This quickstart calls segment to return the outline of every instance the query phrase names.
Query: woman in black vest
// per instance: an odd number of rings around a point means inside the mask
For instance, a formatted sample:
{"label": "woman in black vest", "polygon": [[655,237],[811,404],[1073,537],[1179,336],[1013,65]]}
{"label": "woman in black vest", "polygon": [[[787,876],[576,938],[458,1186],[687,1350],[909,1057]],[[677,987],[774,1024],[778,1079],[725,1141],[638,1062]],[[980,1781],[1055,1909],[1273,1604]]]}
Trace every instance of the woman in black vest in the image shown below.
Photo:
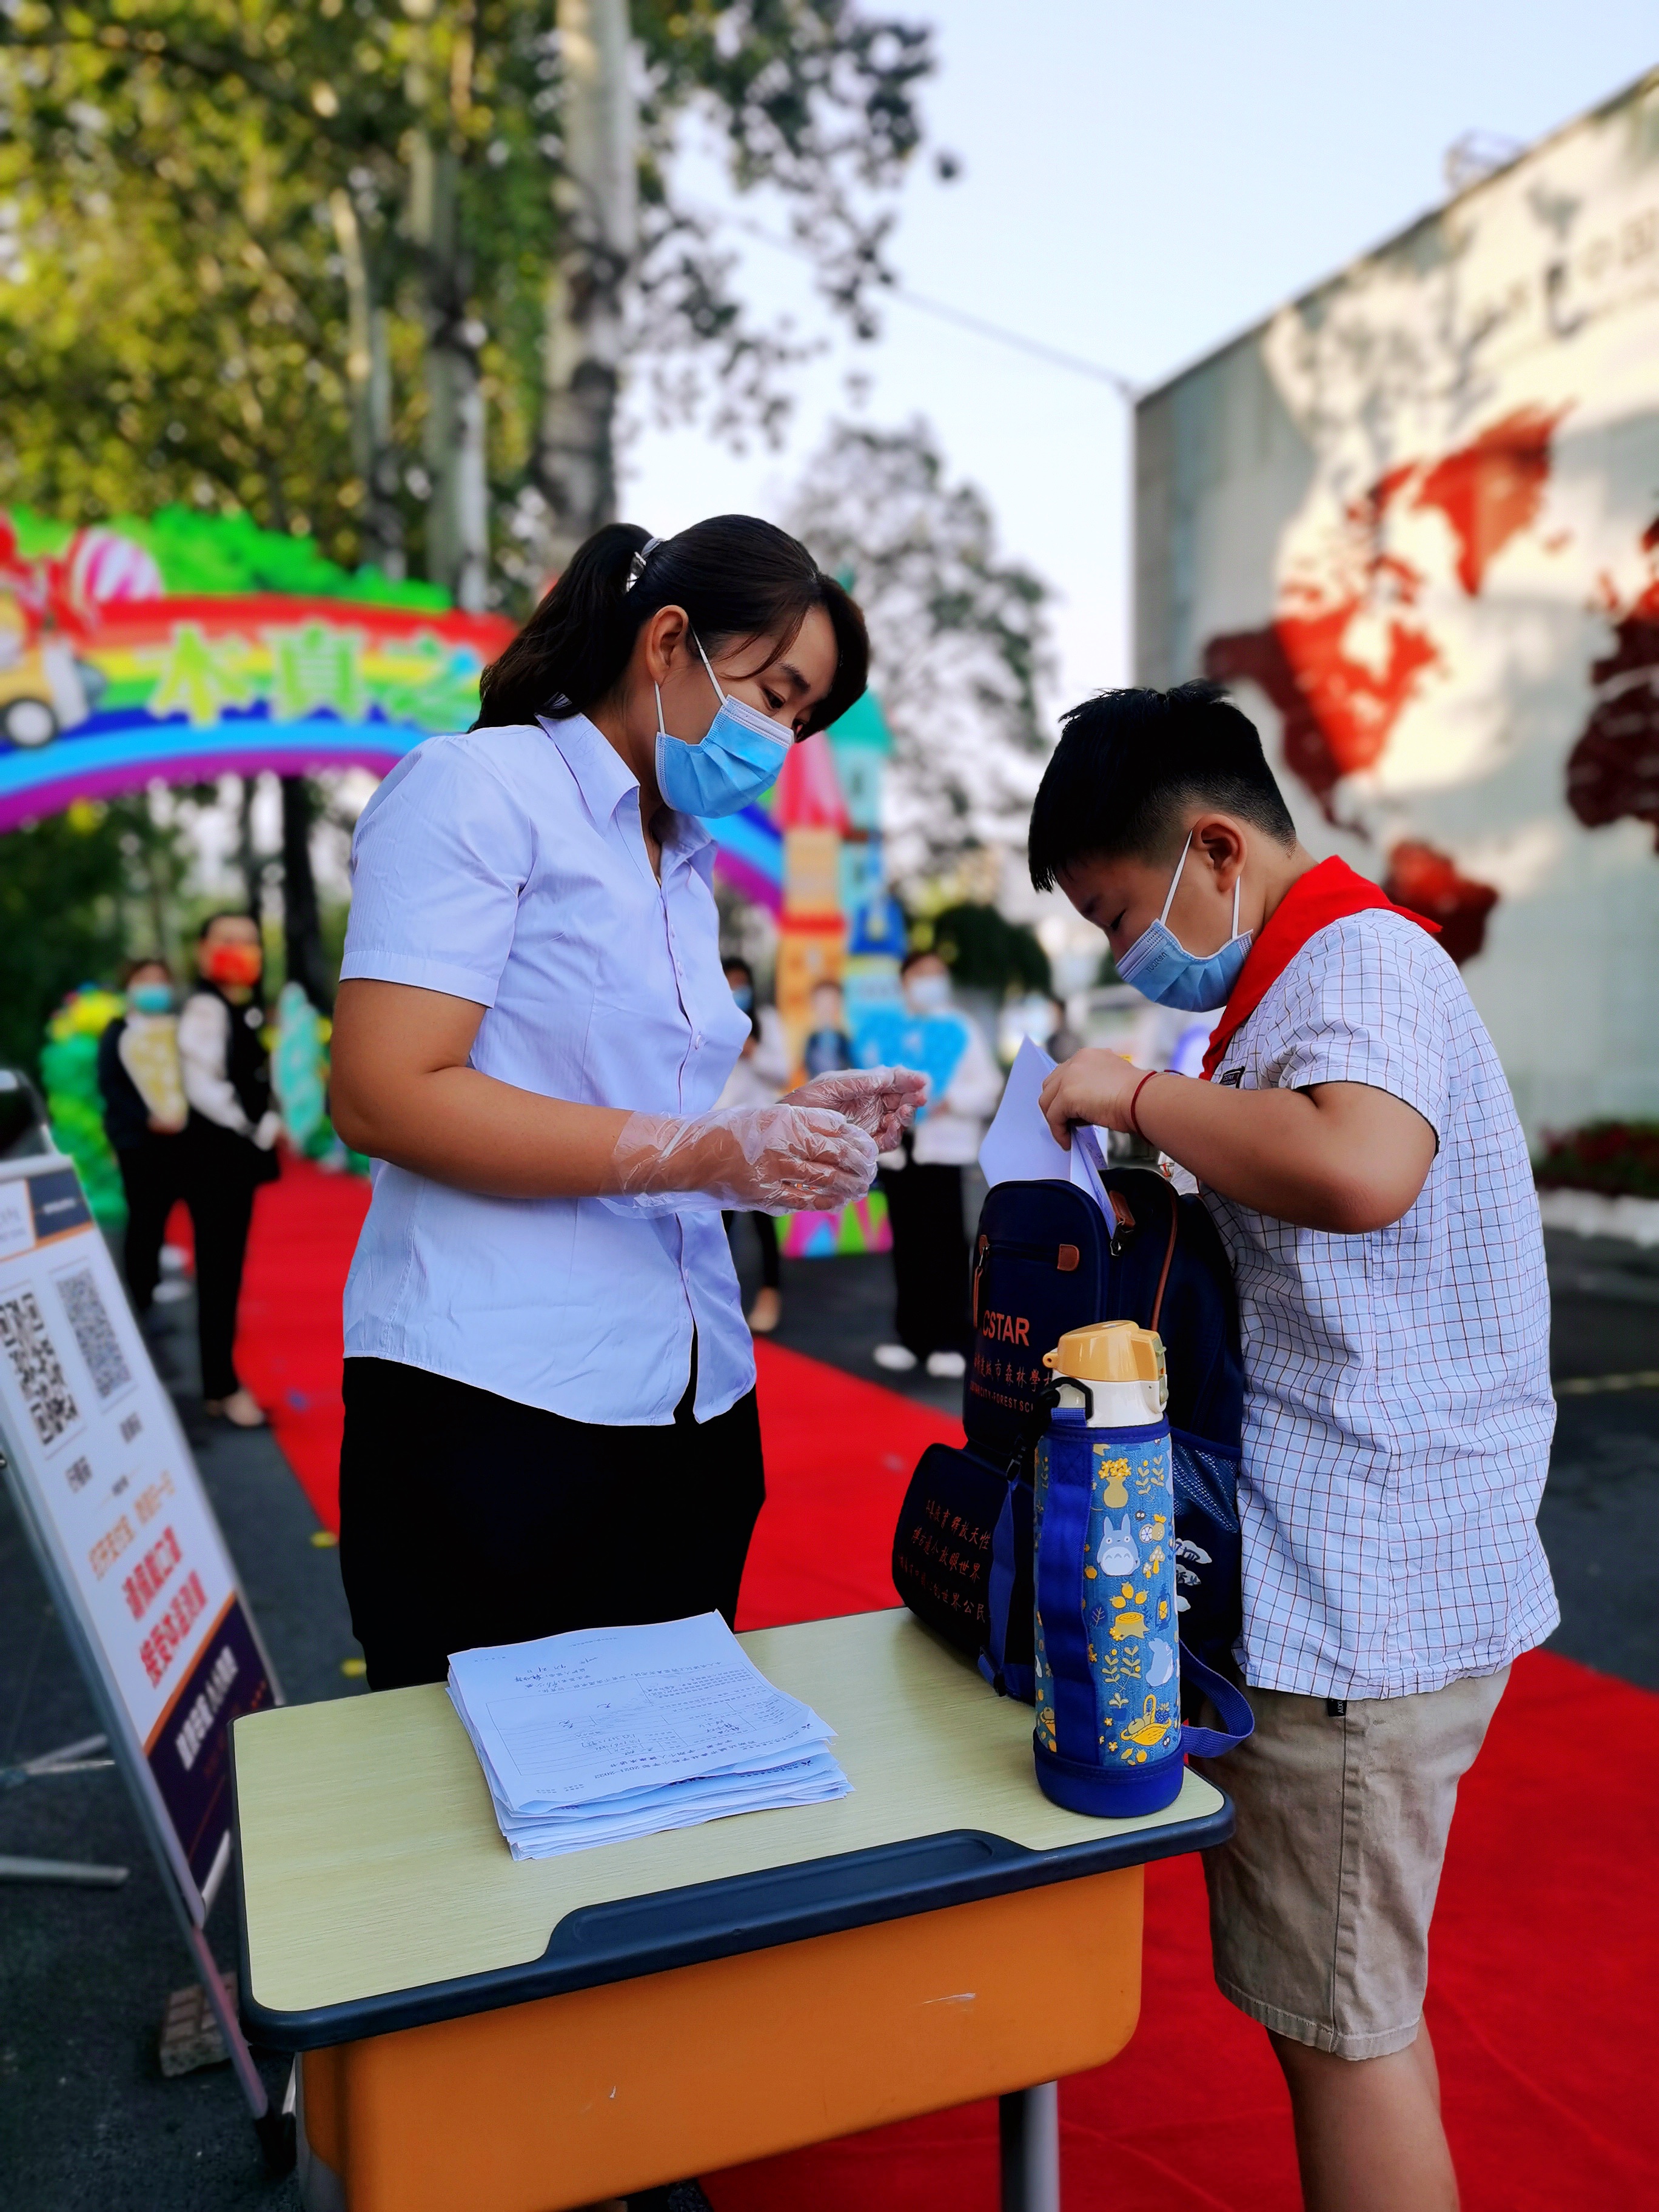
{"label": "woman in black vest", "polygon": [[264,965],[258,925],[246,913],[219,913],[207,919],[199,933],[196,958],[201,980],[180,1016],[179,1042],[190,1117],[185,1134],[186,1194],[195,1231],[198,1326],[204,1410],[240,1427],[259,1427],[264,1418],[253,1395],[240,1383],[233,1360],[238,1301],[255,1189],[279,1175],[274,1146],[281,1124],[271,1107],[268,1055],[262,1038],[266,1014],[257,992]]}

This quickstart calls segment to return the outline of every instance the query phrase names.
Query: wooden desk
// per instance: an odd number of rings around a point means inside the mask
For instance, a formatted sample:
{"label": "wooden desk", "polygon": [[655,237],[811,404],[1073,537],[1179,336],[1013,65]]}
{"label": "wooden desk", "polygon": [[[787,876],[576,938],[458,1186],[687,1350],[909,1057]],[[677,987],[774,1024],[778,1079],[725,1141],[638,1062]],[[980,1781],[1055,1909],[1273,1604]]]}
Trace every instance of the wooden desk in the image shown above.
{"label": "wooden desk", "polygon": [[[317,2212],[552,2212],[1099,2065],[1132,2034],[1139,2004],[1142,1863],[1224,1840],[1232,1820],[1225,1797],[1191,1772],[1175,1805],[1141,1821],[1089,1820],[1050,1805],[1032,1777],[1030,1710],[994,1698],[975,1672],[901,1610],[750,1633],[742,1639],[759,1668],[830,1720],[854,1794],[828,1804],[747,1815],[550,1860],[514,1863],[500,1837],[478,1763],[441,1687],[431,1686],[249,1716],[234,1731],[245,2021],[257,2042],[304,2051],[303,2114]],[[1040,2156],[1022,2202],[1044,2202]]]}

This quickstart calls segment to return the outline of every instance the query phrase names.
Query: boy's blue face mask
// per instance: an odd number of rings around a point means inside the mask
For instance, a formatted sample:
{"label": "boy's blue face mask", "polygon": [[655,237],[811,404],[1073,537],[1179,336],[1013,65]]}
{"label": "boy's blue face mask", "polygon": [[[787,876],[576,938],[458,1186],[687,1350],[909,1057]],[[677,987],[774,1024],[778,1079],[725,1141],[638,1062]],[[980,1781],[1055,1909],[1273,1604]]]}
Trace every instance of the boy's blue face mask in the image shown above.
{"label": "boy's blue face mask", "polygon": [[133,985],[127,994],[130,1008],[135,1012],[146,1014],[163,1014],[172,1011],[173,1001],[173,988],[167,983],[155,982]]}
{"label": "boy's blue face mask", "polygon": [[1208,956],[1194,955],[1182,947],[1167,926],[1167,919],[1190,846],[1190,835],[1173,877],[1162,913],[1116,962],[1120,978],[1156,1002],[1183,1011],[1204,1012],[1224,1006],[1242,969],[1254,939],[1254,932],[1239,933],[1238,920],[1242,878],[1236,879],[1231,938],[1219,950]]}
{"label": "boy's blue face mask", "polygon": [[696,646],[720,702],[706,733],[699,742],[672,738],[665,729],[659,688],[655,686],[659,721],[654,757],[659,787],[665,802],[678,811],[705,817],[732,815],[757,799],[775,781],[793,741],[793,734],[755,708],[723,691],[699,641]]}

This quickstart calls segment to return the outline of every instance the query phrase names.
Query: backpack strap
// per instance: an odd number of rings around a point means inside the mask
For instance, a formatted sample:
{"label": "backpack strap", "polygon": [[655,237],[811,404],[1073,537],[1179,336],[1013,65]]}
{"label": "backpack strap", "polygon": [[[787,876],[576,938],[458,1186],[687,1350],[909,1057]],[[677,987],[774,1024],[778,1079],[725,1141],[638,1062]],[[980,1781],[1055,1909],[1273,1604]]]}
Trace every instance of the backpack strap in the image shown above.
{"label": "backpack strap", "polygon": [[1200,1661],[1183,1640],[1179,1650],[1181,1684],[1198,1688],[1207,1697],[1224,1725],[1218,1730],[1183,1723],[1182,1731],[1182,1754],[1217,1758],[1236,1747],[1254,1733],[1254,1714],[1244,1694],[1236,1685]]}
{"label": "backpack strap", "polygon": [[[1058,1383],[1047,1386],[1039,1395],[1029,1426],[1006,1468],[1006,1490],[993,1536],[992,1555],[987,1586],[987,1641],[976,1663],[983,1678],[1000,1695],[1031,1704],[1035,1696],[1035,1667],[1007,1661],[1007,1634],[1016,1584],[1020,1534],[1016,1509],[1017,1494],[1024,1479],[1025,1462],[1045,1430],[1050,1405],[1058,1401]],[[1025,1534],[1030,1541],[1029,1516]],[[1084,1388],[1091,1407],[1091,1394]]]}
{"label": "backpack strap", "polygon": [[1173,1188],[1168,1187],[1170,1206],[1168,1240],[1148,1326],[1154,1334],[1158,1332],[1163,1301],[1169,1279],[1178,1239],[1179,1220],[1179,1198]]}
{"label": "backpack strap", "polygon": [[1029,1703],[1035,1696],[1035,1668],[1006,1660],[1007,1636],[1016,1581],[1016,1565],[1018,1545],[1015,1502],[1023,1453],[1011,1463],[1006,1490],[994,1534],[987,1594],[987,1644],[977,1662],[980,1673],[998,1694]]}

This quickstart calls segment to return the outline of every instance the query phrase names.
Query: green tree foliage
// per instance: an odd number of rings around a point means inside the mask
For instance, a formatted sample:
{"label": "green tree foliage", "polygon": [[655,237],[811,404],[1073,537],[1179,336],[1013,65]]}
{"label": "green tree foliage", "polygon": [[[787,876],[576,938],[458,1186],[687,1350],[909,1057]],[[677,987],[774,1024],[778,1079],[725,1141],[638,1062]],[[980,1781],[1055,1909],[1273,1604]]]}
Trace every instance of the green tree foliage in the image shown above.
{"label": "green tree foliage", "polygon": [[[0,498],[78,521],[181,502],[315,537],[325,555],[352,568],[379,544],[366,525],[372,495],[395,502],[397,527],[419,566],[429,481],[421,464],[426,349],[438,341],[470,349],[483,375],[497,567],[513,569],[515,519],[536,488],[546,283],[558,239],[561,76],[556,0],[11,0],[0,12]],[[829,295],[861,329],[873,329],[890,192],[921,137],[915,88],[933,62],[927,32],[839,0],[635,0],[631,19],[641,59],[642,259],[635,273],[640,343],[662,368],[659,397],[711,412],[726,431],[779,419],[787,339],[752,323],[730,289],[731,262],[708,224],[674,205],[673,151],[692,113],[725,142],[734,180],[787,194]],[[374,492],[352,423],[370,373],[363,331],[384,354],[391,476]],[[457,198],[460,297],[434,295],[431,196],[447,176]]]}
{"label": "green tree foliage", "polygon": [[36,1072],[46,1022],[68,991],[84,984],[115,986],[123,958],[132,952],[161,953],[181,978],[187,970],[189,946],[183,921],[191,860],[185,827],[191,811],[213,802],[212,790],[202,787],[160,812],[146,793],[104,804],[79,801],[64,812],[0,835],[0,1064]]}
{"label": "green tree foliage", "polygon": [[1053,986],[1048,957],[1030,927],[1009,921],[994,905],[965,902],[944,910],[933,919],[931,948],[938,952],[960,985],[1003,996],[1012,991],[1049,993]]}
{"label": "green tree foliage", "polygon": [[125,809],[78,809],[0,836],[0,1063],[37,1074],[46,1019],[68,991],[86,981],[110,981],[125,948],[125,902],[128,882]]}

